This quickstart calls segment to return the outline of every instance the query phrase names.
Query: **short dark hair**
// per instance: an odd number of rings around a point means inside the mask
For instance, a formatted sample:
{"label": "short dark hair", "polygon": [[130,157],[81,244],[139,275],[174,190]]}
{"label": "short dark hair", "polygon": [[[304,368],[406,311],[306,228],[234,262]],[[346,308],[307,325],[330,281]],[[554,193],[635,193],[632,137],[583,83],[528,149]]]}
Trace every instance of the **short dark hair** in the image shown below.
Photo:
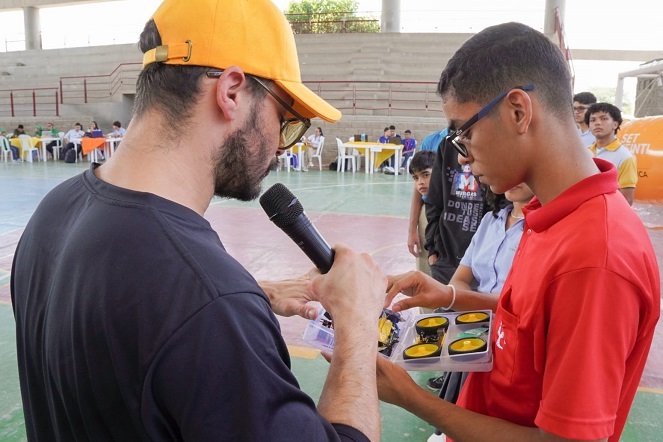
{"label": "short dark hair", "polygon": [[409,172],[411,175],[425,170],[427,169],[431,169],[433,166],[435,158],[435,152],[427,150],[425,151],[420,151],[415,153],[410,164],[409,168]]}
{"label": "short dark hair", "polygon": [[[133,111],[135,115],[139,116],[154,108],[165,115],[166,121],[174,127],[191,118],[193,109],[201,90],[202,82],[206,75],[213,68],[200,66],[191,66],[169,65],[163,63],[155,62],[144,67],[137,80]],[[162,40],[154,20],[150,19],[146,24],[141,34],[138,45],[140,50],[144,53],[162,44]],[[249,91],[260,99],[267,93],[251,76],[247,74]],[[271,85],[271,80],[262,79],[267,86]]]}
{"label": "short dark hair", "polygon": [[23,129],[24,128],[23,124],[19,124],[17,127],[20,129]]}
{"label": "short dark hair", "polygon": [[76,126],[81,126],[82,128],[82,124],[78,122],[77,122],[73,125]]}
{"label": "short dark hair", "polygon": [[575,94],[573,97],[573,102],[578,102],[582,104],[589,105],[595,103],[597,103],[597,99],[595,95],[593,93],[589,92],[582,92]]}
{"label": "short dark hair", "polygon": [[523,24],[512,22],[486,28],[465,42],[452,57],[443,71],[439,80],[437,92],[443,99],[452,98],[460,103],[470,102],[484,105],[502,93],[517,86],[523,86],[533,83],[536,89],[529,93],[535,95],[544,107],[560,120],[572,120],[572,114],[569,110],[572,96],[571,77],[566,61],[558,47],[553,44],[549,38],[532,28]]}
{"label": "short dark hair", "polygon": [[385,127],[383,131],[384,132],[386,132],[390,130],[389,127]]}
{"label": "short dark hair", "polygon": [[614,132],[616,134],[623,120],[621,115],[621,111],[615,106],[609,103],[602,102],[593,104],[589,107],[585,115],[585,124],[589,125],[590,118],[593,113],[603,112],[609,114],[614,121],[618,122],[618,125]]}
{"label": "short dark hair", "polygon": [[403,132],[406,133],[411,134],[411,131],[408,129]]}
{"label": "short dark hair", "polygon": [[116,126],[121,128],[122,126],[121,127],[121,122],[119,121],[114,121],[113,124],[113,126]]}
{"label": "short dark hair", "polygon": [[390,125],[389,128],[390,130],[394,130],[396,129],[395,125]]}

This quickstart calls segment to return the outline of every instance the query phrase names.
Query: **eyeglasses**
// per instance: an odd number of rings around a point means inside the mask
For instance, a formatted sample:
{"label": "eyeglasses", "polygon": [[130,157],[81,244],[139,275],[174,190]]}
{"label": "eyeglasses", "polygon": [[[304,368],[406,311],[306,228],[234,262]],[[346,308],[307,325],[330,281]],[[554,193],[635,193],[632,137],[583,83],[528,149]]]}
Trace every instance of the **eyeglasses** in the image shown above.
{"label": "eyeglasses", "polygon": [[579,113],[587,111],[589,108],[589,106],[579,106],[575,107],[575,105],[573,108],[573,112],[577,112]]}
{"label": "eyeglasses", "polygon": [[[310,119],[303,117],[284,101],[266,85],[263,81],[256,77],[246,74],[253,79],[295,118],[281,118],[280,138],[278,147],[281,149],[288,149],[298,142],[311,125]],[[223,71],[221,70],[213,70],[206,73],[209,78],[219,78]]]}
{"label": "eyeglasses", "polygon": [[534,84],[527,84],[529,85],[515,87],[504,92],[490,102],[477,113],[473,116],[459,129],[455,131],[451,129],[449,130],[450,134],[445,137],[444,141],[451,144],[460,155],[464,157],[468,157],[469,153],[465,145],[458,141],[459,137],[478,121],[489,113],[492,108],[498,103],[510,92],[515,89],[519,89],[525,91],[529,91],[534,90],[535,86]]}

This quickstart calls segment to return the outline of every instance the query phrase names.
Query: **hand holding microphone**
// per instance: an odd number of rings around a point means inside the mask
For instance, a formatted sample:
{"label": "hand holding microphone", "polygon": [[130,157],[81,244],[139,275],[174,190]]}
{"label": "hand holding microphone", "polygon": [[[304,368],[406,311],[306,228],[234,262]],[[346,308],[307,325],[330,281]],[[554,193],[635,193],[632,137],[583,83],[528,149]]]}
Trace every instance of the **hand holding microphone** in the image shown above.
{"label": "hand holding microphone", "polygon": [[333,315],[336,322],[342,318],[357,321],[360,316],[371,324],[370,330],[375,331],[374,323],[381,311],[386,293],[387,279],[382,273],[379,267],[367,253],[358,253],[343,245],[336,245],[334,251],[319,233],[305,213],[299,200],[282,183],[277,183],[267,190],[260,199],[260,203],[271,220],[287,234],[311,260],[323,275],[312,278],[312,299],[320,301],[328,312]]}

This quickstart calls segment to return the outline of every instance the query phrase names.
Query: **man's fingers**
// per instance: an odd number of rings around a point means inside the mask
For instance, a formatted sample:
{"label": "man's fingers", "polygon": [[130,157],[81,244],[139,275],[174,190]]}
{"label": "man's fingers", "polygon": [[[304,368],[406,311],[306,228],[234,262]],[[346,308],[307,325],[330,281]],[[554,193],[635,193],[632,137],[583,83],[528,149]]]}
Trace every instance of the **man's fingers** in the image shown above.
{"label": "man's fingers", "polygon": [[303,310],[303,314],[299,315],[307,319],[312,320],[316,319],[318,315],[318,309],[314,307],[310,306],[306,306],[301,310]]}

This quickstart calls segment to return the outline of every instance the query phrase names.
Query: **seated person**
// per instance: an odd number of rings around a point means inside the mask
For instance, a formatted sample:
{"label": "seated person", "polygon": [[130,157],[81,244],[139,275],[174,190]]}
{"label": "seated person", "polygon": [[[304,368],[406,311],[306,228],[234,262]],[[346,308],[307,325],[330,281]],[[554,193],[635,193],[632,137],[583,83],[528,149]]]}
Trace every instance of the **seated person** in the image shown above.
{"label": "seated person", "polygon": [[409,158],[413,156],[417,146],[417,140],[411,137],[411,132],[408,128],[404,133],[405,138],[402,140],[403,150],[403,157],[399,173],[405,173],[405,167]]}
{"label": "seated person", "polygon": [[126,129],[122,127],[122,125],[120,121],[115,121],[113,124],[113,131],[109,134],[108,135],[109,138],[122,138],[126,132]]}
{"label": "seated person", "polygon": [[25,127],[21,124],[19,124],[15,130],[14,128],[13,134],[9,137],[12,138],[17,138],[21,135],[22,135],[26,134],[24,128]]}
{"label": "seated person", "polygon": [[69,130],[64,137],[65,145],[61,153],[61,158],[59,159],[64,159],[67,152],[72,149],[75,149],[77,155],[79,154],[79,150],[81,142],[81,139],[85,136],[85,132],[82,129],[82,125],[78,122],[74,124],[74,129]]}
{"label": "seated person", "polygon": [[[7,143],[11,152],[12,156],[12,160],[16,162],[17,161],[21,161],[19,151],[19,149],[15,146],[10,143]],[[7,138],[7,134],[6,130],[2,129],[0,129],[0,137],[2,137]]]}
{"label": "seated person", "polygon": [[385,144],[389,142],[390,135],[390,131],[389,127],[385,127],[384,130],[383,136],[379,137],[378,140],[379,143]]}
{"label": "seated person", "polygon": [[35,137],[42,137],[42,127],[40,125],[36,125],[35,128]]}
{"label": "seated person", "polygon": [[[395,125],[391,125],[384,130],[387,131],[381,139],[387,138],[384,142],[385,143],[401,145],[402,141],[400,134],[396,133]],[[380,166],[383,172],[387,174],[395,174],[395,168],[394,159],[395,155],[392,155],[381,164]]]}
{"label": "seated person", "polygon": [[301,171],[307,172],[309,167],[313,167],[314,165],[312,161],[313,157],[317,149],[324,140],[323,132],[321,127],[316,127],[313,134],[306,139],[304,141],[307,147],[303,154]]}
{"label": "seated person", "polygon": [[[42,132],[42,137],[55,138],[59,138],[59,132],[54,126],[52,122],[48,122],[46,130]],[[58,144],[58,140],[54,140],[49,142],[46,146],[47,152],[53,156],[53,147]]]}
{"label": "seated person", "polygon": [[93,120],[90,124],[89,127],[88,131],[85,132],[86,136],[91,136],[93,130],[99,130],[97,122]]}
{"label": "seated person", "polygon": [[92,121],[87,132],[85,132],[85,137],[94,138],[99,138],[103,137],[103,131],[99,128],[97,123],[96,121]]}

